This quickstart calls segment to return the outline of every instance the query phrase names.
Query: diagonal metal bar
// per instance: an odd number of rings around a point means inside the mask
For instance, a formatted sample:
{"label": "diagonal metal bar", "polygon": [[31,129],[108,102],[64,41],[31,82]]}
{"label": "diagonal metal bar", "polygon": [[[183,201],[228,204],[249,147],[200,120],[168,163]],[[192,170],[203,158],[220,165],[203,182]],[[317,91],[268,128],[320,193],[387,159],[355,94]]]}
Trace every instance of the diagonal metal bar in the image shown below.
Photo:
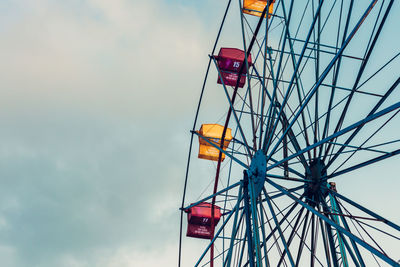
{"label": "diagonal metal bar", "polygon": [[205,141],[210,145],[219,150],[220,152],[221,153],[231,158],[231,159],[235,161],[240,165],[245,168],[248,168],[248,166],[244,163],[235,157],[231,154],[226,151],[219,146],[215,145],[210,139],[200,134],[196,131],[192,131],[192,133],[193,133]]}
{"label": "diagonal metal bar", "polygon": [[197,267],[200,263],[210,248],[211,247],[212,247],[216,239],[217,238],[218,238],[220,233],[221,233],[225,226],[228,222],[234,213],[235,214],[238,210],[238,208],[242,198],[238,198],[237,204],[236,205],[234,209],[232,210],[227,218],[221,226],[209,244],[195,265],[195,267]]}
{"label": "diagonal metal bar", "polygon": [[[299,215],[298,213],[297,218],[295,223],[290,234],[288,241],[288,247],[290,246],[291,242],[292,242],[294,237],[297,230],[297,227],[300,221],[302,214],[303,213],[305,208],[303,206],[300,210]],[[277,265],[279,267],[282,263],[284,259],[285,254],[286,256],[286,251],[284,251]]]}
{"label": "diagonal metal bar", "polygon": [[393,151],[369,160],[358,164],[353,166],[334,173],[329,175],[325,178],[324,179],[326,180],[355,170],[360,168],[377,162],[400,154],[400,149]]}
{"label": "diagonal metal bar", "polygon": [[244,200],[244,208],[246,223],[246,233],[247,241],[248,255],[250,266],[251,267],[255,267],[254,254],[255,249],[254,246],[252,227],[251,218],[250,202],[249,189],[249,179],[247,173],[248,172],[244,170],[244,186],[243,190]]}
{"label": "diagonal metal bar", "polygon": [[[339,248],[341,256],[341,260],[343,265],[343,267],[348,267],[347,254],[345,248],[346,250],[346,246],[344,243],[345,240],[342,237],[339,233],[341,232],[336,231],[337,237],[337,241],[339,244]],[[338,211],[336,201],[334,197],[330,194],[328,192],[330,203],[330,211],[338,213]],[[331,219],[335,221],[339,226],[340,224],[339,219],[337,215],[332,214],[331,217]],[[331,188],[330,185],[329,188]],[[353,257],[352,254],[351,257]]]}
{"label": "diagonal metal bar", "polygon": [[[319,87],[326,77],[335,63],[342,54],[344,50],[352,39],[360,26],[368,15],[374,5],[374,0],[369,6],[360,19],[340,49],[337,54],[331,61],[322,74],[320,78],[304,101],[301,107],[288,126],[287,130],[283,133],[281,138],[277,142],[269,154],[267,158],[271,157],[282,141],[283,139],[288,133],[291,128],[311,99],[316,91],[317,91]],[[280,110],[281,111],[287,101],[286,97]],[[314,148],[314,145],[308,147]]]}
{"label": "diagonal metal bar", "polygon": [[[350,241],[355,253],[358,260],[358,263],[357,260],[356,260],[353,255],[352,258],[353,260],[356,265],[360,264],[363,267],[365,267],[365,264],[358,247],[354,240],[350,239]],[[346,219],[344,216],[341,216],[341,220],[343,224],[344,228],[350,232],[350,229]],[[337,207],[340,213],[343,214],[343,212],[341,209],[340,205],[337,205]],[[351,254],[352,252],[348,244],[347,246],[348,250]],[[342,238],[345,242],[346,240],[340,232],[338,232],[342,237]],[[336,203],[338,203],[335,196],[332,197],[335,199]],[[330,193],[332,193],[331,191]]]}
{"label": "diagonal metal bar", "polygon": [[268,195],[266,195],[266,200],[273,217],[276,227],[279,233],[279,235],[286,251],[290,262],[292,266],[295,266],[292,256],[289,250],[288,245],[284,237],[284,235],[281,229],[280,225],[278,221],[270,200]]}
{"label": "diagonal metal bar", "polygon": [[305,218],[304,223],[301,235],[299,247],[296,260],[296,266],[299,266],[299,262],[301,257],[303,248],[304,248],[306,236],[306,231],[308,219],[310,211],[308,209],[305,216]]}
{"label": "diagonal metal bar", "polygon": [[249,179],[249,183],[250,203],[253,231],[254,241],[254,246],[256,257],[256,265],[257,267],[261,267],[262,265],[262,261],[260,243],[258,221],[257,212],[257,208],[256,201],[257,203],[257,198],[255,194],[254,182],[253,179]]}
{"label": "diagonal metal bar", "polygon": [[[392,85],[385,94],[378,102],[374,107],[369,113],[368,116],[369,116],[375,113],[392,93],[393,93],[398,86],[400,82],[400,76]],[[360,125],[351,135],[344,143],[344,145],[348,145],[363,127],[365,125]],[[338,151],[336,155],[332,157],[330,161],[326,163],[326,167],[325,169],[329,167],[338,157],[340,154],[345,148],[345,146],[342,146]]]}
{"label": "diagonal metal bar", "polygon": [[[260,225],[262,233],[262,239],[264,240],[266,239],[265,224],[264,219],[264,215],[262,203],[259,204],[260,208]],[[268,267],[270,266],[269,259],[267,251],[267,246],[263,246],[263,243],[259,246],[262,247],[263,247],[264,255],[265,266]]]}
{"label": "diagonal metal bar", "polygon": [[[338,60],[335,66],[333,73],[333,78],[331,91],[330,98],[328,106],[327,116],[325,122],[322,138],[326,137],[328,133],[328,129],[329,125],[332,106],[335,94],[335,90],[337,85],[337,81],[339,74],[340,69],[342,60],[342,55]],[[351,0],[348,11],[347,16],[346,23],[344,29],[342,40],[342,45],[344,44],[349,26],[352,13],[354,0]],[[338,29],[336,40],[336,46],[338,45],[339,39],[339,31]],[[342,2],[339,21],[341,22],[342,11],[343,5],[343,0]],[[320,152],[321,150],[322,152],[322,146],[321,148]]]}
{"label": "diagonal metal bar", "polygon": [[[292,77],[291,77],[289,85],[281,106],[279,110],[278,117],[280,117],[283,109],[285,106],[288,100],[288,96],[290,95],[291,89],[295,80],[296,76],[297,73],[305,53],[308,42],[310,40],[316,21],[317,23],[317,18],[319,17],[323,2],[323,0],[321,0],[321,1],[314,17],[306,38],[306,40],[303,46],[300,56],[294,69]],[[269,142],[264,143],[264,151],[267,151],[272,141],[272,137],[270,137],[268,141]],[[272,129],[272,133],[276,131],[277,126],[277,122],[275,122],[273,127]],[[274,147],[270,153],[271,156],[277,147],[278,144]],[[288,128],[285,132],[286,136],[287,132],[291,126],[290,124]],[[280,143],[282,141],[283,135],[282,137],[278,143]],[[302,108],[300,112],[304,111],[303,110]],[[288,30],[287,28],[286,35]]]}
{"label": "diagonal metal bar", "polygon": [[332,173],[334,173],[338,170],[349,160],[354,156],[356,152],[363,150],[371,151],[381,153],[386,155],[387,151],[378,150],[374,149],[371,149],[371,147],[378,147],[380,146],[398,142],[400,140],[393,140],[379,144],[375,144],[369,147],[362,147],[370,140],[380,131],[399,113],[400,113],[400,110],[398,110],[379,127],[361,144],[353,150],[354,151],[348,150],[353,153],[335,169]]}
{"label": "diagonal metal bar", "polygon": [[[235,215],[233,227],[232,226],[232,231],[229,249],[228,252],[228,254],[225,261],[224,266],[230,266],[231,261],[232,257],[232,252],[236,235],[238,231],[237,222],[238,217],[239,209],[238,209]],[[242,197],[242,184],[239,189],[239,199],[243,198]],[[239,223],[239,225],[244,215],[244,213],[242,213]]]}
{"label": "diagonal metal bar", "polygon": [[[247,87],[249,99],[250,109],[251,115],[250,113],[251,121],[252,133],[253,148],[256,149],[256,130],[255,125],[254,112],[252,96],[252,92],[250,84],[250,78],[248,74],[246,78],[248,82]],[[243,22],[244,14],[243,12],[240,12],[240,19],[242,31],[242,36],[243,46],[245,53],[245,63],[246,73],[249,73],[249,67],[250,67],[248,63],[248,52],[250,52],[246,50],[246,42],[244,24]],[[239,7],[239,11],[241,7],[241,0],[238,1]]]}
{"label": "diagonal metal bar", "polygon": [[[274,134],[271,131],[271,126],[273,125],[274,121],[272,115],[272,109],[275,102],[276,97],[276,93],[278,89],[278,84],[276,81],[276,79],[279,79],[284,53],[281,53],[279,59],[277,70],[276,78],[272,77],[273,83],[273,93],[272,95],[270,107],[268,113],[267,132],[265,133],[263,145],[263,149],[266,155],[266,148],[267,140],[271,139],[273,137],[269,136]],[[287,31],[288,33],[289,29],[287,26],[290,22],[293,8],[294,0],[292,0],[290,5],[288,18],[285,19],[286,23],[285,35],[284,33],[283,36],[283,40],[281,48],[280,52],[281,51],[285,51],[286,42],[287,36]],[[271,58],[270,59],[271,68],[270,70],[272,75],[273,73],[273,69],[271,60],[273,59]],[[282,9],[285,10],[284,6]]]}
{"label": "diagonal metal bar", "polygon": [[[288,189],[286,189],[290,192],[294,192],[297,191],[306,187],[306,185],[302,185],[294,188]],[[270,199],[274,199],[282,196],[286,194],[283,194],[282,192],[271,196],[270,195]]]}
{"label": "diagonal metal bar", "polygon": [[[372,42],[370,46],[367,50],[366,54],[358,72],[357,76],[355,81],[351,92],[339,119],[335,129],[335,132],[339,130],[340,129],[342,125],[353,97],[355,91],[361,78],[368,63],[373,50],[387,18],[393,4],[394,0],[391,0],[389,3],[385,13],[380,24]],[[331,144],[329,144],[326,151],[326,154],[328,154],[331,146]],[[335,158],[331,160],[329,164],[327,164],[327,166],[331,164],[337,157],[335,157]],[[325,160],[326,155],[323,159]],[[376,1],[376,0],[374,2],[375,5]]]}
{"label": "diagonal metal bar", "polygon": [[329,255],[330,255],[329,251],[328,242],[326,239],[326,236],[327,234],[324,227],[323,221],[319,218],[318,217],[318,221],[320,225],[321,230],[321,234],[323,241],[324,249],[326,260],[328,266],[331,267],[331,261]]}
{"label": "diagonal metal bar", "polygon": [[[315,40],[315,30],[314,33],[314,40],[316,43],[317,47],[314,51],[315,57],[316,58],[315,63],[315,82],[319,82],[318,81],[320,70],[320,50],[321,20],[321,16],[318,16],[317,27],[317,40]],[[318,138],[319,123],[318,116],[319,112],[318,107],[319,93],[319,89],[315,94],[314,115],[315,126],[314,127],[314,143],[317,142]],[[317,149],[315,147],[314,152],[314,158],[316,158],[316,151]],[[320,231],[323,231],[322,227]]]}
{"label": "diagonal metal bar", "polygon": [[361,210],[371,216],[377,219],[390,226],[398,231],[400,231],[400,226],[379,215],[372,211],[355,202],[344,196],[334,191],[330,190],[330,193],[336,197],[339,198],[344,201]]}
{"label": "diagonal metal bar", "polygon": [[314,214],[320,218],[345,235],[356,242],[363,247],[383,260],[388,263],[394,266],[399,266],[399,264],[395,261],[386,255],[382,253],[361,239],[345,229],[337,224],[333,221],[318,212],[310,206],[293,195],[285,189],[271,180],[267,180],[268,183],[285,193],[286,195],[294,200]]}
{"label": "diagonal metal bar", "polygon": [[[224,91],[233,114],[235,119],[245,147],[247,151],[249,156],[253,155],[252,154],[252,152],[251,152],[247,141],[242,128],[239,117],[237,115],[232,102],[229,96],[228,90],[227,89],[225,83],[222,78],[221,79]],[[222,76],[221,71],[214,56],[211,56],[214,63],[218,72],[218,77],[223,77]]]}
{"label": "diagonal metal bar", "polygon": [[[283,217],[279,222],[279,225],[281,225],[293,211],[295,209],[298,204],[298,203],[295,202],[292,206]],[[261,247],[265,248],[266,246],[267,241],[272,237],[277,230],[277,227],[273,228],[271,228],[271,232],[269,234],[264,240],[261,244]],[[266,196],[267,197],[268,197],[265,188],[263,188],[263,191]],[[248,262],[243,266],[246,266],[250,263]],[[281,211],[280,215],[282,213]],[[269,219],[268,222],[269,224]]]}
{"label": "diagonal metal bar", "polygon": [[[295,135],[291,129],[289,132],[289,137],[296,151],[300,151],[300,146]],[[279,109],[281,105],[277,99],[273,100],[268,93],[268,95],[271,102],[271,104],[270,109],[273,110],[274,114],[276,114],[277,110],[278,107]],[[288,124],[288,120],[284,111],[282,111],[282,115],[279,119],[283,125],[287,125]],[[303,155],[300,155],[299,158],[304,167],[308,170],[309,170],[309,165],[308,167],[307,161]],[[271,74],[272,78],[274,76],[273,71],[271,68]],[[258,71],[254,68],[256,72],[257,76],[258,75]],[[268,137],[266,133],[265,138],[267,138]],[[264,90],[267,91],[265,87],[264,86]],[[267,129],[268,131],[268,127],[267,125]],[[272,80],[275,81],[275,79]]]}
{"label": "diagonal metal bar", "polygon": [[[335,267],[339,267],[338,264],[338,259],[337,257],[335,244],[333,238],[333,231],[331,225],[326,222],[325,221],[325,226],[327,231],[328,239],[331,250],[331,255],[333,264]],[[320,195],[320,199],[322,200],[323,211],[325,212],[329,212],[329,209],[327,204],[325,200],[322,195]],[[336,221],[331,217],[330,219],[336,223]]]}
{"label": "diagonal metal bar", "polygon": [[241,181],[236,183],[230,186],[223,189],[216,193],[206,197],[186,207],[180,209],[185,210],[187,210],[195,206],[196,206],[202,202],[206,201],[214,197],[215,196],[219,195],[232,189],[238,186],[239,184],[240,186],[242,182]]}
{"label": "diagonal metal bar", "polygon": [[267,167],[267,171],[272,169],[280,165],[284,162],[298,156],[299,153],[304,153],[318,146],[346,133],[360,126],[376,119],[395,110],[400,108],[400,102],[398,102],[390,106],[359,121],[347,127],[340,131],[335,133],[330,136],[325,138],[318,142],[302,150],[297,153],[293,154],[287,158],[280,161]]}

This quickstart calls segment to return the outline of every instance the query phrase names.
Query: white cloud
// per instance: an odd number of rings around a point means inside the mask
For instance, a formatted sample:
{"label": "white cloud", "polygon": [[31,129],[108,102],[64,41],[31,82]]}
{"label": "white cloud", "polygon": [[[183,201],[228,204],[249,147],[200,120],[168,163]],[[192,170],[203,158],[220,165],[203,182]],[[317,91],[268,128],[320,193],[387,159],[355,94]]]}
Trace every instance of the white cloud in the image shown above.
{"label": "white cloud", "polygon": [[[178,209],[182,183],[182,173],[189,136],[181,133],[188,129],[192,115],[185,114],[188,110],[193,111],[207,58],[208,37],[205,29],[194,11],[187,7],[168,5],[162,1],[62,1],[41,0],[33,2],[21,0],[7,7],[8,17],[7,24],[1,28],[2,40],[0,44],[0,138],[2,142],[0,149],[0,203],[12,203],[5,209],[0,209],[0,239],[3,245],[0,249],[0,258],[10,260],[8,266],[132,266],[175,265],[178,233]],[[143,252],[143,247],[157,249],[157,253],[150,250]],[[145,265],[134,265],[140,259]]]}
{"label": "white cloud", "polygon": [[139,112],[157,114],[162,110],[175,114],[182,111],[186,101],[182,101],[182,108],[173,105],[167,98],[193,99],[190,86],[194,84],[197,89],[201,75],[195,75],[201,70],[199,62],[203,61],[207,54],[202,45],[204,30],[193,12],[182,7],[172,8],[162,2],[156,4],[150,1],[89,1],[82,4],[69,4],[43,0],[40,4],[29,4],[24,8],[29,10],[28,14],[10,26],[3,36],[4,42],[0,45],[2,57],[7,64],[1,64],[0,69],[3,74],[1,87],[7,95],[1,103],[10,106],[23,102],[28,105],[32,103],[50,105],[55,102],[84,110],[122,115],[137,116]]}

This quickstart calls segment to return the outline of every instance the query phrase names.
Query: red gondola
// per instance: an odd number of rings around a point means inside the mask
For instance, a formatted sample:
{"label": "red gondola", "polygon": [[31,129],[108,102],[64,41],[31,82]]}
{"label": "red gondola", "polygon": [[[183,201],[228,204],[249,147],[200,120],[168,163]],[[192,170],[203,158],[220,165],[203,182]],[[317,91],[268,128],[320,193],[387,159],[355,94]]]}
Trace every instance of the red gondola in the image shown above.
{"label": "red gondola", "polygon": [[[218,78],[218,83],[222,85],[222,79],[225,85],[232,86],[236,86],[240,70],[242,66],[245,57],[245,53],[241,50],[236,48],[221,48],[218,55],[216,58],[218,61],[218,66],[220,70],[222,78]],[[241,88],[245,85],[247,69],[245,65],[244,67],[240,79],[238,88]],[[248,54],[248,62],[249,68],[252,64],[251,54]]]}
{"label": "red gondola", "polygon": [[[193,207],[188,210],[188,221],[187,236],[190,237],[210,239],[214,236],[212,236],[213,230],[211,224],[212,208],[212,204],[205,202],[201,202],[201,203]],[[221,215],[220,207],[214,205],[214,227],[217,225],[220,219]]]}

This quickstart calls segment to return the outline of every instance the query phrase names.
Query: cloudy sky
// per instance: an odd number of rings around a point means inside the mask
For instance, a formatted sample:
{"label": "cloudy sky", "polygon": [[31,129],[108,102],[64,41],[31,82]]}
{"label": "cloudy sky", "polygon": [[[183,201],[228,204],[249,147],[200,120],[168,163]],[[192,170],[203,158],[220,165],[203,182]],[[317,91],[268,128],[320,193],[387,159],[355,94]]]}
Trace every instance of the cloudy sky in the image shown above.
{"label": "cloudy sky", "polygon": [[[180,198],[183,187],[184,170],[193,119],[209,51],[213,44],[226,1],[196,1],[162,0],[150,1],[128,0],[0,0],[0,241],[0,266],[13,267],[87,267],[176,266]],[[381,197],[396,198],[397,188],[384,188],[394,193]]]}
{"label": "cloudy sky", "polygon": [[175,266],[177,257],[178,219],[184,169],[192,121],[199,92],[199,86],[208,60],[207,54],[219,26],[213,20],[219,21],[222,7],[210,12],[206,8],[194,5],[194,1],[82,0],[1,0],[0,5],[0,197],[0,265],[10,267],[33,266],[78,266]]}

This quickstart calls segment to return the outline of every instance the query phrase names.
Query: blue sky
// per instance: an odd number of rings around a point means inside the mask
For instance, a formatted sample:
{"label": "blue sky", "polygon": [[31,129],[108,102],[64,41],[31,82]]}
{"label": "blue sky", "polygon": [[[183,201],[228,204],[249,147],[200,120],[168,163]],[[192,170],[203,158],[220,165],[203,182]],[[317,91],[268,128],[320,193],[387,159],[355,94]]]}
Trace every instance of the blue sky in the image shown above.
{"label": "blue sky", "polygon": [[[179,212],[184,170],[194,113],[204,72],[226,1],[192,1],[160,0],[156,1],[100,0],[63,1],[59,0],[2,0],[0,4],[0,205],[0,258],[3,266],[12,267],[83,267],[176,266]],[[202,247],[204,243],[196,244],[190,240],[192,247]],[[397,188],[387,190],[396,192]]]}

